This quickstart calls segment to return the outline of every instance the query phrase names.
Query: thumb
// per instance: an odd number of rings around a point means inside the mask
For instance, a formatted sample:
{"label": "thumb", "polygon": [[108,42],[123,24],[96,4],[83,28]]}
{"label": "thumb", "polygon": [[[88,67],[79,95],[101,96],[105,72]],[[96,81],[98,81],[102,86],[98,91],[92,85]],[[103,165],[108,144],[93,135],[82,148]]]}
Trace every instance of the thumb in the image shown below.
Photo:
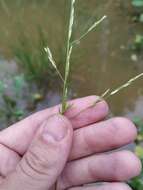
{"label": "thumb", "polygon": [[[28,150],[18,165],[14,173],[9,176],[5,182],[3,189],[11,190],[15,190],[20,188],[22,190],[28,190],[26,189],[35,190],[47,190],[53,186],[64,167],[68,157],[71,145],[72,139],[72,127],[70,123],[64,116],[58,115],[54,115],[48,119],[48,121],[43,124],[40,128],[30,146]],[[23,142],[18,142],[21,143]]]}

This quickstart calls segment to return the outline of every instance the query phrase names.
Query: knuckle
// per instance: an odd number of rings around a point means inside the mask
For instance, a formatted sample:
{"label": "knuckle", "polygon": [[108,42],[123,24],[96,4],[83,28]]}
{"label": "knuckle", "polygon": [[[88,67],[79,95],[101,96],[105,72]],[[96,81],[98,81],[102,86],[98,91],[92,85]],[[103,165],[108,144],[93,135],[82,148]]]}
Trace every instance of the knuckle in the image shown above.
{"label": "knuckle", "polygon": [[39,174],[44,174],[44,175],[48,174],[46,172],[49,165],[48,161],[47,163],[46,154],[44,157],[44,154],[39,154],[36,152],[32,150],[29,150],[29,151],[26,157],[25,158],[26,164],[34,171]]}
{"label": "knuckle", "polygon": [[87,130],[83,131],[83,135],[82,133],[85,144],[85,151],[88,152],[92,152],[92,149],[94,152],[95,148],[95,138],[93,137],[94,133],[95,135],[94,128],[89,129],[91,130],[85,131]]}
{"label": "knuckle", "polygon": [[28,156],[25,157],[25,161],[28,166],[32,169],[36,171],[37,173],[41,173],[39,172],[42,171],[44,167],[45,168],[46,167],[45,163],[43,159],[41,159],[41,157],[37,155],[37,154],[32,151],[29,151],[29,152]]}
{"label": "knuckle", "polygon": [[19,165],[21,170],[22,170],[23,173],[32,178],[37,179],[45,178],[48,174],[49,176],[49,164],[45,158],[46,157],[42,156],[31,150],[29,150],[29,152],[24,156],[22,161],[21,161]]}

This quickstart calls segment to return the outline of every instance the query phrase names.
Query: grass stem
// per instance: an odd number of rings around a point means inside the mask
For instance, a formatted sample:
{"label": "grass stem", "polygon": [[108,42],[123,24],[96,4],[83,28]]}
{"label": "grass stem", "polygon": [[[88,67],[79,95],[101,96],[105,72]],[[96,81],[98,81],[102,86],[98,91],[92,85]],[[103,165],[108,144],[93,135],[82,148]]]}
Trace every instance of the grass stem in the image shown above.
{"label": "grass stem", "polygon": [[68,93],[68,81],[70,70],[70,61],[73,47],[71,43],[71,39],[73,30],[74,18],[75,9],[74,4],[75,6],[75,0],[71,0],[70,9],[70,14],[69,21],[68,32],[67,36],[66,49],[66,53],[65,68],[65,72],[64,85],[63,89],[62,104],[62,108],[61,112],[62,114],[66,111],[68,107],[67,103]]}

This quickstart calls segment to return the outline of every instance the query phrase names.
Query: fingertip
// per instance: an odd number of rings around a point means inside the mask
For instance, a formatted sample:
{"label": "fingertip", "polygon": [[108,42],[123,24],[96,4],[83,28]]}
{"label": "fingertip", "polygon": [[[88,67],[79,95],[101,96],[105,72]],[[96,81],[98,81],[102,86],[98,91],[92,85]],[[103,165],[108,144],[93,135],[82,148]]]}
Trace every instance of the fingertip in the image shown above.
{"label": "fingertip", "polygon": [[110,119],[111,122],[117,131],[119,131],[120,128],[120,131],[122,134],[121,138],[126,138],[129,142],[129,143],[133,141],[137,138],[137,129],[133,122],[127,118],[123,117],[117,117]]}
{"label": "fingertip", "polygon": [[45,121],[44,121],[39,130],[36,136],[37,136],[43,141],[47,143],[57,143],[65,141],[68,137],[68,139],[72,137],[73,131],[72,126],[70,122],[66,117],[61,115],[62,114],[56,114],[52,116],[51,116]]}
{"label": "fingertip", "polygon": [[142,170],[142,166],[141,162],[137,156],[133,153],[130,151],[124,150],[126,151],[117,152],[116,155],[117,161],[116,159],[118,166],[118,170],[116,174],[116,179],[117,181],[121,181],[128,180],[139,175],[140,175],[140,174]]}
{"label": "fingertip", "polygon": [[83,127],[90,124],[94,123],[103,119],[107,116],[109,109],[108,104],[104,101],[98,102],[96,101],[100,98],[97,96],[90,96],[83,98],[72,101],[73,104],[66,114],[66,115],[70,120],[71,121],[74,128],[78,128]]}
{"label": "fingertip", "polygon": [[70,110],[69,108],[65,114],[67,116],[69,117],[67,118],[72,118],[79,114],[81,112],[91,107],[93,107],[93,108],[97,106],[98,104],[103,110],[103,111],[107,113],[109,109],[108,107],[108,103],[107,105],[106,101],[103,100],[97,103],[96,102],[100,99],[99,96],[93,95],[89,96],[86,97],[80,98],[73,100],[69,101],[69,105],[71,105]]}
{"label": "fingertip", "polygon": [[59,113],[57,114],[52,115],[49,119],[51,119],[55,121],[55,123],[56,121],[58,125],[62,124],[63,125],[66,127],[71,128],[72,126],[72,125],[69,119],[65,116]]}
{"label": "fingertip", "polygon": [[109,108],[108,103],[104,100],[103,100],[99,102],[95,105],[96,110],[98,108],[99,109],[101,109],[99,110],[103,113],[103,117],[106,117],[107,116],[109,112]]}

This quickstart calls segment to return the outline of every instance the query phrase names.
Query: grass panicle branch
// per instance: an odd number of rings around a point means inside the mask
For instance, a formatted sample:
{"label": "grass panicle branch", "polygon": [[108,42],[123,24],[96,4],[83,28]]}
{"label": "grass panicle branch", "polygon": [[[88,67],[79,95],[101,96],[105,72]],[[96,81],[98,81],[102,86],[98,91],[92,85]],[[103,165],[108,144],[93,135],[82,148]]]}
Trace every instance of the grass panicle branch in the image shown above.
{"label": "grass panicle branch", "polygon": [[134,82],[138,79],[142,77],[143,77],[143,73],[140,73],[140,74],[132,78],[125,83],[114,90],[111,91],[111,89],[108,89],[104,92],[106,93],[104,93],[100,96],[102,99],[106,99],[109,98],[109,97],[114,95],[120,92],[120,91],[133,84],[133,82]]}
{"label": "grass panicle branch", "polygon": [[92,31],[104,20],[108,17],[105,15],[101,18],[101,19],[95,22],[94,23],[93,25],[89,27],[87,31],[83,34],[82,34],[80,38],[73,41],[72,43],[73,45],[78,44],[79,44],[82,39],[83,39]]}
{"label": "grass panicle branch", "polygon": [[64,84],[64,80],[62,76],[62,75],[57,67],[56,63],[54,59],[51,51],[49,47],[45,47],[47,48],[44,48],[45,52],[48,54],[48,58],[53,67],[56,71],[58,75],[61,79]]}

